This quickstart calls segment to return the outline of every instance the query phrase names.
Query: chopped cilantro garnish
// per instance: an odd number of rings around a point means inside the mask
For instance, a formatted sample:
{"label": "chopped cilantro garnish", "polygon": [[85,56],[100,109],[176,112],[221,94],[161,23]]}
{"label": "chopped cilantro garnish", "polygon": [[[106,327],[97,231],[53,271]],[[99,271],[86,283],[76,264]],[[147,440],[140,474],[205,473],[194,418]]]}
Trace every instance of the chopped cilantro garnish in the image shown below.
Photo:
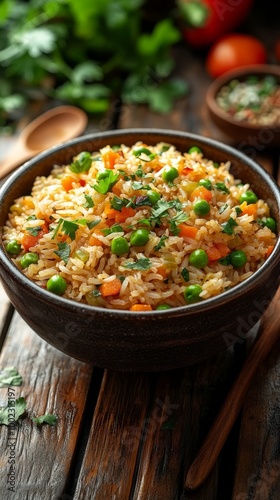
{"label": "chopped cilantro garnish", "polygon": [[84,194],[85,200],[86,200],[84,206],[86,208],[92,208],[94,207],[94,203],[92,197],[86,194]]}
{"label": "chopped cilantro garnish", "polygon": [[51,425],[56,425],[57,421],[57,416],[53,414],[47,414],[37,417],[32,417],[32,421],[38,425],[42,425],[44,423]]}
{"label": "chopped cilantro garnish", "polygon": [[180,232],[180,228],[178,227],[178,223],[179,224],[186,221],[188,219],[188,215],[184,212],[183,211],[179,211],[169,222],[170,222],[170,229],[173,235],[177,236]]}
{"label": "chopped cilantro garnish", "polygon": [[111,170],[108,176],[99,180],[96,184],[92,186],[95,190],[101,194],[106,194],[116,183],[119,177],[119,173],[115,173]]}
{"label": "chopped cilantro garnish", "polygon": [[38,235],[42,228],[40,227],[42,226],[38,226],[34,227],[27,227],[26,230],[30,235],[34,236],[38,236]]}
{"label": "chopped cilantro garnish", "polygon": [[218,190],[228,194],[231,192],[229,190],[223,182],[219,182],[215,184],[215,188]]}
{"label": "chopped cilantro garnish", "polygon": [[241,215],[243,213],[241,208],[237,206],[236,205],[235,209],[237,216]]}
{"label": "chopped cilantro garnish", "polygon": [[230,255],[227,256],[219,259],[218,262],[223,265],[227,266],[231,264]]}
{"label": "chopped cilantro garnish", "polygon": [[140,189],[147,190],[151,190],[151,187],[149,185],[145,185],[139,181],[136,181],[131,183],[131,187],[135,190],[142,190]]}
{"label": "chopped cilantro garnish", "polygon": [[145,176],[145,174],[142,169],[142,165],[140,164],[138,167],[137,171],[135,173],[136,176],[140,178],[146,177]]}
{"label": "chopped cilantro garnish", "polygon": [[93,228],[101,222],[101,219],[97,219],[93,221],[86,221],[86,223],[87,227],[91,230]]}
{"label": "chopped cilantro garnish", "polygon": [[75,223],[70,221],[64,220],[63,219],[62,227],[62,231],[72,239],[70,240],[74,240],[75,238],[76,232],[78,228],[78,224]]}
{"label": "chopped cilantro garnish", "polygon": [[151,268],[152,264],[149,258],[141,258],[133,262],[126,262],[124,265],[125,268],[133,270],[147,270]]}
{"label": "chopped cilantro garnish", "polygon": [[54,251],[54,253],[60,257],[65,263],[67,263],[69,259],[71,250],[70,245],[66,242],[62,242],[64,243],[58,243],[58,250]]}
{"label": "chopped cilantro garnish", "polygon": [[181,272],[181,274],[185,282],[188,282],[190,278],[189,273],[189,271],[185,268],[183,268]]}
{"label": "chopped cilantro garnish", "polygon": [[23,381],[22,377],[14,367],[10,366],[5,368],[1,370],[0,375],[0,387],[19,386],[21,385]]}
{"label": "chopped cilantro garnish", "polygon": [[105,228],[101,230],[104,235],[105,236],[106,236],[112,233],[119,232],[124,232],[124,230],[121,225],[116,225],[118,224],[114,225],[113,225],[109,228]]}
{"label": "chopped cilantro garnish", "polygon": [[[26,402],[24,397],[21,397],[15,400],[15,404],[13,406],[13,419],[12,421],[14,422],[18,421],[19,417],[23,415],[25,413],[26,409]],[[11,423],[11,407],[12,406],[8,405],[5,407],[0,408],[0,424],[8,426]]]}
{"label": "chopped cilantro garnish", "polygon": [[237,222],[232,218],[230,217],[227,222],[221,224],[222,230],[222,232],[228,234],[228,235],[232,235],[234,232],[234,226],[237,226]]}
{"label": "chopped cilantro garnish", "polygon": [[157,251],[164,246],[165,246],[165,240],[169,239],[168,238],[166,235],[162,235],[157,245],[154,246],[154,250]]}
{"label": "chopped cilantro garnish", "polygon": [[88,152],[82,152],[78,155],[77,160],[76,160],[72,163],[71,164],[69,168],[70,168],[71,172],[80,174],[78,173],[86,172],[90,169],[92,161],[91,154]]}
{"label": "chopped cilantro garnish", "polygon": [[120,211],[130,203],[130,200],[126,199],[119,198],[116,196],[114,196],[110,203],[112,208],[118,211]]}

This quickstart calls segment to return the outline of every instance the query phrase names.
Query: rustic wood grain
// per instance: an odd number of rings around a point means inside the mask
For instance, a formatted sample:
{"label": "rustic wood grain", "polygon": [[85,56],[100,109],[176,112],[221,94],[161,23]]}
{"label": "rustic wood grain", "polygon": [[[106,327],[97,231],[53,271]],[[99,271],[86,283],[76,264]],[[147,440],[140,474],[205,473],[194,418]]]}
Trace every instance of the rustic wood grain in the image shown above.
{"label": "rustic wood grain", "polygon": [[259,366],[268,354],[274,344],[279,337],[278,317],[278,313],[280,306],[280,289],[265,314],[261,324],[262,333],[255,343],[243,367],[231,388],[206,439],[197,455],[188,472],[186,483],[186,487],[190,489],[196,489],[202,484],[208,475],[216,461],[244,402],[245,398],[254,376]]}
{"label": "rustic wood grain", "polygon": [[[16,494],[8,490],[7,477],[9,466],[10,449],[7,445],[8,429],[5,425],[0,425],[0,484],[1,498],[8,500],[17,498],[33,500],[57,500],[63,492],[75,450],[80,429],[92,368],[68,357],[47,344],[34,333],[16,313],[13,319],[10,329],[0,360],[0,367],[15,366],[23,378],[23,386],[14,388],[15,398],[22,396],[27,400],[27,417],[19,424],[15,447],[15,460]],[[58,417],[58,424],[53,427],[46,425],[39,428],[31,421],[30,417],[42,415],[46,413],[55,413]],[[1,406],[8,405],[8,388],[0,388],[0,394]]]}
{"label": "rustic wood grain", "polygon": [[129,500],[139,447],[143,439],[142,433],[150,397],[151,377],[147,374],[132,374],[107,371],[104,377],[93,419],[84,459],[73,500],[97,500],[112,499]]}
{"label": "rustic wood grain", "polygon": [[[280,448],[279,444],[280,428],[280,395],[279,391],[280,385],[280,340],[278,340],[267,359],[259,368],[251,388],[247,396],[242,414],[241,428],[240,432],[233,493],[233,500],[245,500],[249,498],[253,500],[263,500],[278,499],[280,495]],[[276,309],[272,314],[277,325],[280,311],[280,293],[278,293],[278,300]],[[278,326],[278,334],[280,334],[280,326]]]}

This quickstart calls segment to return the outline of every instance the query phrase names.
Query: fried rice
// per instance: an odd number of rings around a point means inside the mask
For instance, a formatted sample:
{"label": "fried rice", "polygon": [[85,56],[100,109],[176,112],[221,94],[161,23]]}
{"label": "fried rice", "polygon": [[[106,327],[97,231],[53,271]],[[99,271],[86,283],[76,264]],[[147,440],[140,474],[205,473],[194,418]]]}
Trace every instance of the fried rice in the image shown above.
{"label": "fried rice", "polygon": [[[218,164],[204,157],[199,148],[193,148],[188,152],[180,153],[173,145],[162,143],[152,146],[139,142],[132,146],[106,147],[97,152],[82,152],[68,165],[54,165],[49,176],[36,178],[30,195],[15,200],[3,231],[4,244],[8,250],[11,242],[18,243],[18,252],[9,251],[11,257],[22,272],[39,286],[51,290],[48,284],[54,276],[62,277],[66,287],[62,297],[99,307],[126,310],[154,310],[158,308],[176,307],[215,296],[244,281],[262,265],[275,245],[276,235],[266,222],[271,216],[267,203],[256,196],[253,201],[241,201],[251,188],[232,176],[229,162]],[[22,259],[28,252],[36,255],[35,261],[23,266]],[[238,265],[233,257],[237,250],[244,257]],[[192,301],[190,293],[194,284],[199,292]],[[146,237],[144,244],[139,234]]]}

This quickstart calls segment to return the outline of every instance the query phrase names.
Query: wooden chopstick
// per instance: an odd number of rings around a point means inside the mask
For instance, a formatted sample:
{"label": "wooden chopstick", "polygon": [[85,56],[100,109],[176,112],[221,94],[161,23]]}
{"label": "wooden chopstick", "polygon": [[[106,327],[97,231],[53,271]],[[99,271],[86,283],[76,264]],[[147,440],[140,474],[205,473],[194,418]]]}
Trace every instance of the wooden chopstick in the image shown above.
{"label": "wooden chopstick", "polygon": [[260,327],[261,329],[260,334],[254,344],[241,370],[229,392],[208,434],[203,444],[188,471],[185,482],[185,488],[191,490],[198,488],[208,476],[214,465],[241,409],[247,393],[257,369],[261,363],[269,353],[273,345],[279,336],[280,329],[279,322],[280,302],[280,287],[273,300],[262,318]]}

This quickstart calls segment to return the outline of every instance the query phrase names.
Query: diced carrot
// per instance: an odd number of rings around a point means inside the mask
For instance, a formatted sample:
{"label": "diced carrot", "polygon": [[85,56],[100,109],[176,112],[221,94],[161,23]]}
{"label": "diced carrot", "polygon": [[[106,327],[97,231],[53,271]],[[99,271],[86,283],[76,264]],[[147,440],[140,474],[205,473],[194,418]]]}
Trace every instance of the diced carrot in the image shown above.
{"label": "diced carrot", "polygon": [[221,254],[218,248],[214,246],[213,247],[209,247],[206,251],[209,261],[215,261],[221,258]]}
{"label": "diced carrot", "polygon": [[36,236],[33,235],[28,232],[28,231],[24,233],[21,243],[24,249],[27,251],[32,247],[35,246],[43,235],[44,234],[48,232],[48,229],[46,224],[41,225],[41,229]]}
{"label": "diced carrot", "polygon": [[241,209],[243,214],[245,214],[255,216],[257,212],[257,205],[254,203],[248,205],[246,201],[245,201],[240,205],[240,209]]}
{"label": "diced carrot", "polygon": [[74,177],[70,175],[66,175],[61,179],[61,183],[65,191],[67,191],[67,192],[73,188],[73,184],[77,182],[77,179]]}
{"label": "diced carrot", "polygon": [[230,253],[230,249],[229,248],[226,244],[222,243],[216,243],[214,246],[210,247],[206,250],[207,256],[208,254],[209,261],[214,261],[226,256]]}
{"label": "diced carrot", "polygon": [[118,223],[124,222],[127,218],[135,216],[136,210],[131,207],[124,207],[120,210],[122,211],[116,211],[115,217],[115,221]]}
{"label": "diced carrot", "polygon": [[195,198],[198,198],[203,199],[209,202],[212,198],[212,194],[210,190],[207,189],[203,186],[198,186],[198,187],[194,189],[191,193],[189,198],[190,198],[191,201],[194,201]]}
{"label": "diced carrot", "polygon": [[131,312],[132,311],[152,311],[152,307],[150,305],[146,304],[135,304],[130,307]]}
{"label": "diced carrot", "polygon": [[195,239],[197,234],[198,230],[196,227],[190,226],[182,223],[177,225],[180,230],[179,236]]}
{"label": "diced carrot", "polygon": [[111,191],[117,196],[119,196],[122,192],[122,183],[123,182],[119,181],[112,187]]}
{"label": "diced carrot", "polygon": [[110,203],[111,202],[107,202],[104,208],[104,213],[107,217],[109,219],[115,219],[115,217],[118,212],[118,211],[113,208],[112,207]]}
{"label": "diced carrot", "polygon": [[159,266],[161,267],[157,268],[157,274],[160,274],[163,278],[164,279],[168,278],[167,277],[167,271],[165,267],[163,266]]}
{"label": "diced carrot", "polygon": [[91,235],[89,240],[89,244],[92,246],[103,246],[103,242],[101,241],[93,235]]}
{"label": "diced carrot", "polygon": [[272,252],[274,248],[274,246],[268,246],[266,253],[266,258],[268,258]]}
{"label": "diced carrot", "polygon": [[122,283],[121,283],[120,279],[116,278],[115,279],[109,282],[106,282],[102,284],[99,288],[99,290],[101,293],[103,297],[118,295],[120,291]]}
{"label": "diced carrot", "polygon": [[109,151],[102,155],[103,162],[106,169],[113,169],[115,165],[116,161],[116,160],[120,158],[120,154],[118,152],[111,150],[109,150]]}
{"label": "diced carrot", "polygon": [[228,255],[231,251],[229,247],[224,243],[216,243],[216,246],[220,253],[221,257],[224,257]]}

